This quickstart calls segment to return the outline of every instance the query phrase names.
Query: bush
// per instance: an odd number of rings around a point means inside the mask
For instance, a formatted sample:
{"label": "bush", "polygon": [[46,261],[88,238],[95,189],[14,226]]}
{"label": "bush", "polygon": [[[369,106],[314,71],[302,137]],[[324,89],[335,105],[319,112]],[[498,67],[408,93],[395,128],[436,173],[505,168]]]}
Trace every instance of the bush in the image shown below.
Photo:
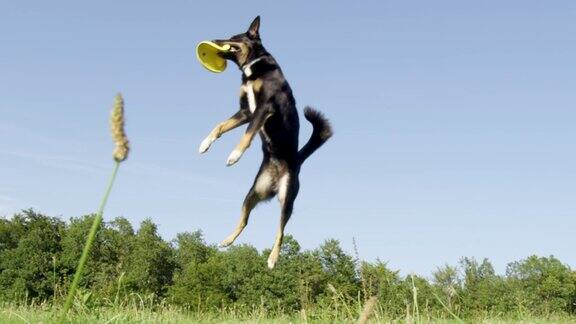
{"label": "bush", "polygon": [[[344,251],[337,240],[328,240],[315,250],[303,251],[295,239],[287,234],[281,252],[281,257],[274,271],[266,267],[267,250],[260,252],[250,245],[238,245],[222,251],[205,242],[200,231],[178,234],[174,241],[168,243],[159,236],[156,225],[150,220],[143,221],[136,233],[127,219],[117,218],[101,226],[88,259],[85,275],[80,285],[87,303],[94,305],[117,305],[126,300],[143,299],[150,305],[168,304],[198,312],[227,311],[249,314],[292,314],[303,311],[311,319],[334,321],[357,316],[364,301],[375,295],[378,301],[377,311],[391,319],[422,314],[446,318],[455,316],[463,318],[516,317],[523,315],[575,314],[576,310],[576,273],[556,258],[532,256],[509,264],[505,275],[498,275],[489,261],[463,258],[457,267],[447,265],[438,269],[430,280],[414,275],[403,276],[380,261],[360,262]],[[21,303],[40,302],[61,302],[79,258],[94,215],[73,218],[66,222],[27,209],[9,219],[0,219],[0,301]]]}

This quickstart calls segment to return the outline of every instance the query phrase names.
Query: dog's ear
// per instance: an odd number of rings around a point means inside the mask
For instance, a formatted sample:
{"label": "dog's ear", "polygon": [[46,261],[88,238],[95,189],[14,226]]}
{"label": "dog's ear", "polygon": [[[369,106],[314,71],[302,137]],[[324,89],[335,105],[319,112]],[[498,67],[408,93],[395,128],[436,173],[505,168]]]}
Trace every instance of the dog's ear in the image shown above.
{"label": "dog's ear", "polygon": [[260,17],[261,16],[257,16],[252,22],[248,30],[248,35],[251,37],[255,38],[259,38]]}

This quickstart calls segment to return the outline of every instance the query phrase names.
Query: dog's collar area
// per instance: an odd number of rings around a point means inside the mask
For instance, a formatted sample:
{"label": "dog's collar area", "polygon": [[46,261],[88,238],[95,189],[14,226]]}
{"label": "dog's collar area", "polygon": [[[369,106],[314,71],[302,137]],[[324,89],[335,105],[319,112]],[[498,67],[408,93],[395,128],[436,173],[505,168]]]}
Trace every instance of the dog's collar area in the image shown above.
{"label": "dog's collar area", "polygon": [[260,57],[255,59],[246,64],[242,67],[242,70],[244,74],[246,77],[250,77],[251,76],[253,72],[252,70],[252,66],[256,63],[264,59],[265,57],[266,56],[262,56]]}

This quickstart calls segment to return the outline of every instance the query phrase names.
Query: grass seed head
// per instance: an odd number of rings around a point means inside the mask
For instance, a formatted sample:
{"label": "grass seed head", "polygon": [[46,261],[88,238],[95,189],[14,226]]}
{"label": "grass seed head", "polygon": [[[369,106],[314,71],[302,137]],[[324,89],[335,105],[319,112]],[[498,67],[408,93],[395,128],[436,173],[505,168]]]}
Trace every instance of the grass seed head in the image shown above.
{"label": "grass seed head", "polygon": [[124,129],[125,120],[124,115],[124,101],[120,92],[115,98],[110,120],[111,126],[111,132],[113,140],[115,144],[115,148],[113,153],[113,157],[117,162],[121,162],[125,160],[128,156],[129,150],[129,142]]}

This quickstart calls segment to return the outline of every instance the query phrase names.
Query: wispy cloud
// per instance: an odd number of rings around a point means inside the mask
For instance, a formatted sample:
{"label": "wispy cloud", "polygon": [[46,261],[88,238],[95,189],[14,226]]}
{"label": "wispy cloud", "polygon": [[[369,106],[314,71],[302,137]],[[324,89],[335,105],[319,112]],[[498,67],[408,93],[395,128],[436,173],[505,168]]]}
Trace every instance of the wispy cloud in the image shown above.
{"label": "wispy cloud", "polygon": [[[87,174],[107,174],[112,165],[101,159],[93,160],[81,157],[86,155],[84,144],[72,138],[61,138],[47,135],[25,126],[0,123],[0,137],[24,139],[26,143],[33,143],[34,148],[30,145],[22,147],[13,143],[6,142],[0,146],[0,156],[12,157],[18,163],[22,161],[35,164],[40,168],[48,168]],[[171,182],[183,182],[190,185],[217,188],[221,186],[222,180],[216,177],[207,176],[203,173],[188,169],[184,170],[166,166],[132,160],[128,160],[127,166],[123,166],[123,174],[150,179],[166,179]],[[229,199],[225,197],[211,197],[203,196],[195,199],[208,200],[229,203],[237,203],[237,199]],[[15,211],[7,202],[3,202],[4,208],[0,212]],[[176,142],[179,140],[166,138],[159,141]],[[56,150],[67,154],[49,153]],[[47,152],[48,148],[52,150]]]}
{"label": "wispy cloud", "polygon": [[[55,137],[47,133],[38,131],[25,125],[0,123],[0,137],[14,140],[4,142],[0,147],[0,155],[8,156],[36,163],[43,166],[71,171],[88,172],[92,173],[106,170],[110,167],[92,161],[75,157],[74,152],[78,155],[83,154],[85,145],[80,141],[72,137]],[[67,155],[44,153],[40,152],[51,148],[66,149]]]}
{"label": "wispy cloud", "polygon": [[216,187],[222,182],[218,179],[206,176],[199,173],[195,173],[187,171],[183,171],[157,165],[146,163],[132,162],[126,167],[124,172],[149,176],[158,176],[164,178],[170,178],[176,180],[190,182],[196,184],[207,185]]}
{"label": "wispy cloud", "polygon": [[[7,138],[16,138],[20,141],[24,140],[32,142],[37,144],[44,145],[57,145],[59,146],[63,144],[63,139],[58,138],[54,138],[54,137],[26,126],[18,125],[13,122],[9,124],[5,123],[0,123],[0,133],[2,137]],[[79,146],[80,142],[78,141],[74,141],[70,138],[65,139],[68,145],[72,141],[74,142],[74,146]]]}
{"label": "wispy cloud", "polygon": [[44,166],[71,171],[75,171],[93,173],[97,172],[100,173],[109,171],[110,166],[76,158],[67,156],[50,155],[38,153],[11,151],[0,151],[0,154],[27,160]]}

